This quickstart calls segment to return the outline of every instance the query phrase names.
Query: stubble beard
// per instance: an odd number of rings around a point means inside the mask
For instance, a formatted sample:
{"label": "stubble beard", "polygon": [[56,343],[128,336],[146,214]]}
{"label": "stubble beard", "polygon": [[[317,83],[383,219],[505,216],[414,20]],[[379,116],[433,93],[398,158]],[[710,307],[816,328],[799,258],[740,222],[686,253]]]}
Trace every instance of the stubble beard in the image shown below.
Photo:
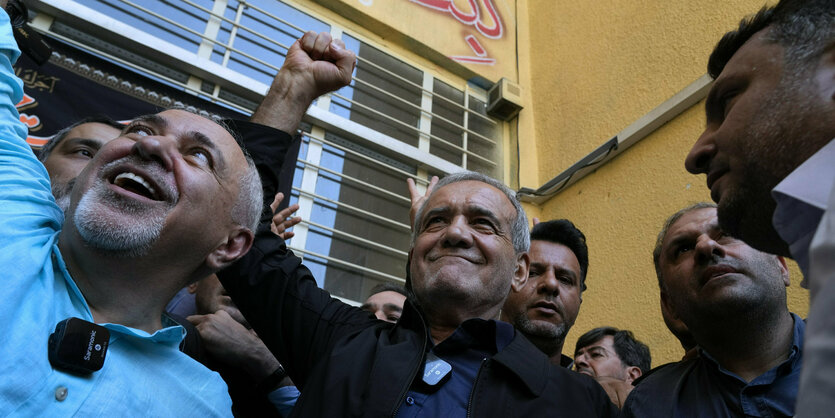
{"label": "stubble beard", "polygon": [[66,214],[70,204],[71,193],[73,188],[76,181],[77,180],[73,179],[66,183],[59,183],[53,182],[51,185],[51,191],[59,208]]}
{"label": "stubble beard", "polygon": [[521,332],[541,351],[550,357],[557,353],[557,351],[562,349],[566,335],[570,327],[564,322],[558,325],[550,324],[537,324],[530,320],[523,311],[514,318],[513,323],[514,327]]}
{"label": "stubble beard", "polygon": [[771,195],[771,190],[806,159],[797,155],[807,141],[804,137],[808,118],[818,113],[812,104],[800,96],[812,94],[803,81],[782,81],[776,91],[763,101],[757,112],[757,116],[747,127],[745,135],[749,139],[743,167],[744,182],[724,195],[718,205],[717,211],[720,227],[729,234],[742,240],[755,249],[774,254],[789,256],[788,246],[773,227],[773,215],[777,205]]}
{"label": "stubble beard", "polygon": [[[412,277],[412,288],[418,303],[425,312],[439,312],[449,308],[450,303],[459,308],[474,311],[485,310],[494,306],[500,308],[506,299],[513,275],[513,270],[501,265],[498,270],[509,270],[504,272],[498,271],[494,273],[498,277],[509,277],[505,284],[507,289],[488,289],[480,282],[475,290],[468,288],[457,283],[460,278],[450,276],[454,274],[442,267],[423,271],[424,276],[419,285],[415,286],[417,280]],[[471,277],[467,277],[464,279],[479,281],[478,273],[473,273]]]}
{"label": "stubble beard", "polygon": [[[80,236],[89,246],[118,257],[130,258],[141,257],[148,253],[161,234],[165,221],[167,211],[150,211],[134,202],[122,199],[116,199],[105,183],[98,182],[84,194],[76,208],[73,218],[74,225]],[[118,219],[108,216],[113,210],[128,216]]]}

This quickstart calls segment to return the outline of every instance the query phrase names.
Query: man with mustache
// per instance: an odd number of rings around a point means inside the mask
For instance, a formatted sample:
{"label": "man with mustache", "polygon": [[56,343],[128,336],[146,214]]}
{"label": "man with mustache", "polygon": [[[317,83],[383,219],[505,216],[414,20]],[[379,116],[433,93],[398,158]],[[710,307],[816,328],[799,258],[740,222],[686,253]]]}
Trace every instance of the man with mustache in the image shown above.
{"label": "man with mustache", "polygon": [[525,214],[513,191],[498,181],[480,173],[464,172],[443,177],[424,197],[412,190],[413,206],[418,207],[414,220],[407,287],[413,296],[406,299],[401,318],[393,324],[375,318],[359,308],[345,304],[316,286],[314,278],[278,237],[259,231],[253,252],[262,258],[249,257],[218,274],[223,284],[245,316],[302,391],[293,413],[299,416],[517,416],[613,416],[618,412],[601,387],[590,378],[551,364],[548,358],[509,324],[498,320],[499,312],[512,286],[517,290],[527,282],[529,236]]}
{"label": "man with mustache", "polygon": [[588,252],[585,237],[570,221],[562,219],[536,223],[532,229],[529,255],[531,264],[527,283],[518,291],[512,289],[502,309],[502,319],[510,323],[544,353],[549,357],[552,363],[569,369],[573,364],[572,358],[561,354],[566,335],[576,320],[582,301],[582,293],[586,288],[585,280],[588,268]]}
{"label": "man with mustache", "polygon": [[[255,165],[230,132],[216,122],[182,110],[170,110],[137,118],[116,138],[102,146],[76,180],[64,223],[64,214],[53,200],[46,171],[32,154],[24,140],[26,132],[13,106],[22,96],[21,83],[11,68],[19,54],[5,13],[0,13],[0,191],[0,238],[0,263],[6,270],[2,295],[7,302],[0,313],[6,319],[0,329],[5,340],[0,351],[4,359],[0,387],[0,415],[148,415],[152,416],[229,415],[231,404],[222,379],[177,350],[183,330],[162,315],[165,303],[183,286],[230,264],[248,251],[262,208],[261,186]],[[105,361],[101,370],[79,370],[79,363],[67,368],[67,361],[57,362],[47,355],[50,334],[59,322],[75,316],[101,337],[108,330]]]}
{"label": "man with mustache", "polygon": [[661,301],[673,318],[682,320],[699,346],[699,356],[657,369],[641,381],[629,395],[623,408],[624,416],[649,417],[692,416],[729,417],[740,416],[793,416],[803,353],[804,321],[789,312],[786,303],[786,288],[790,281],[784,258],[756,251],[743,242],[724,233],[718,223],[715,204],[700,203],[683,209],[669,218],[659,234],[653,255],[660,288]]}
{"label": "man with mustache", "polygon": [[724,230],[759,250],[794,258],[804,273],[803,286],[810,289],[809,327],[806,344],[806,358],[797,410],[799,416],[830,416],[835,408],[835,319],[835,163],[835,16],[835,2],[831,0],[782,0],[776,6],[766,8],[740,23],[739,28],[724,35],[710,56],[708,71],[715,81],[705,104],[707,122],[705,130],[688,155],[685,164],[688,172],[706,174],[712,198],[718,205],[719,222]]}

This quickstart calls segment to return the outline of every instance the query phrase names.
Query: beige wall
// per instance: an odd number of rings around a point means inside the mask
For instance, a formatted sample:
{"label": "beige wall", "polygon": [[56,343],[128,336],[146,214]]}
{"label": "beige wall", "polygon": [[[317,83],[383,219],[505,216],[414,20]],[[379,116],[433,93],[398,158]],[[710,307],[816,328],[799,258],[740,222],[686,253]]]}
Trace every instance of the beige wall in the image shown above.
{"label": "beige wall", "polygon": [[477,75],[493,82],[504,76],[516,82],[516,35],[517,29],[516,0],[313,0],[386,38],[390,38],[415,53],[420,54],[447,67],[453,67],[453,72],[467,79]]}
{"label": "beige wall", "polygon": [[[535,189],[573,164],[599,145],[704,74],[708,54],[722,33],[735,27],[741,17],[762,7],[762,0],[661,1],[653,0],[578,2],[542,0],[529,0],[522,9],[529,21],[525,51],[523,86],[531,92],[527,119],[520,119],[520,185]],[[679,359],[682,353],[679,343],[667,332],[660,315],[658,288],[651,257],[655,236],[668,215],[693,202],[710,200],[704,177],[691,175],[683,168],[683,160],[704,125],[702,101],[591,174],[538,207],[528,206],[530,212],[544,219],[569,218],[587,235],[590,252],[588,285],[580,315],[567,340],[564,352],[572,355],[577,336],[594,327],[608,325],[631,330],[652,349],[654,366]],[[808,292],[799,288],[800,272],[792,263],[792,285],[788,292],[790,308],[804,317],[808,309]]]}

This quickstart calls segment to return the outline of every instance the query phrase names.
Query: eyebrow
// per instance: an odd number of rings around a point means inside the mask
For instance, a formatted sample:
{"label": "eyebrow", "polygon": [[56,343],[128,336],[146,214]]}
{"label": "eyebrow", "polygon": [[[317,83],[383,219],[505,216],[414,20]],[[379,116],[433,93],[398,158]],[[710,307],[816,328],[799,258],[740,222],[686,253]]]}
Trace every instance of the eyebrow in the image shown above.
{"label": "eyebrow", "polygon": [[608,351],[603,347],[598,345],[599,346],[584,347],[574,353],[575,357],[577,356],[582,352],[589,353],[601,351],[605,353]]}
{"label": "eyebrow", "polygon": [[123,131],[132,126],[136,122],[142,122],[157,126],[159,128],[164,129],[168,127],[168,121],[164,118],[156,114],[150,114],[137,117],[129,123],[123,128]]}
{"label": "eyebrow", "polygon": [[402,312],[403,308],[395,304],[390,303],[386,303],[385,305],[384,303],[384,309],[385,311]]}
{"label": "eyebrow", "polygon": [[[674,248],[680,244],[691,240],[695,241],[691,230],[686,233],[677,235],[671,240],[667,246],[667,249]],[[717,221],[713,221],[709,226],[708,233],[721,232],[722,230]],[[696,235],[696,237],[700,236],[703,232],[699,231]]]}
{"label": "eyebrow", "polygon": [[450,208],[447,206],[441,206],[443,207],[438,207],[431,209],[425,213],[425,214],[421,220],[421,224],[422,224],[428,219],[429,219],[434,216],[444,214],[449,212]]}
{"label": "eyebrow", "polygon": [[370,309],[374,307],[375,306],[369,303],[365,303],[359,307],[361,308],[359,309],[369,311]]}
{"label": "eyebrow", "polygon": [[721,80],[714,81],[713,85],[709,91],[705,104],[705,110],[706,120],[709,124],[713,119],[710,114],[715,108],[717,100],[718,100],[719,92],[723,84],[725,79],[719,79]]}
{"label": "eyebrow", "polygon": [[185,134],[186,138],[203,146],[209,150],[213,156],[217,169],[222,170],[225,166],[225,160],[222,153],[219,150],[216,144],[208,137],[204,134],[198,131],[191,131]]}
{"label": "eyebrow", "polygon": [[67,138],[63,143],[67,146],[81,145],[92,148],[96,150],[100,149],[102,145],[102,141],[96,139],[88,138],[75,137],[73,138]]}
{"label": "eyebrow", "polygon": [[500,221],[493,211],[481,206],[476,206],[466,206],[465,211],[471,214],[478,216],[482,216],[486,217],[492,221],[495,224],[497,228],[501,226],[501,222]]}

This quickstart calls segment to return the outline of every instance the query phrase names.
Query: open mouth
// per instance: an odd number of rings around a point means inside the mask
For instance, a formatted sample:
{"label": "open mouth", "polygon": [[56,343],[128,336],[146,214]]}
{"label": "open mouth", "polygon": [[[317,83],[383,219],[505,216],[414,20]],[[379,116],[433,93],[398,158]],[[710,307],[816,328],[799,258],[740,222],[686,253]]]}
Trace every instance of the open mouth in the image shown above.
{"label": "open mouth", "polygon": [[111,183],[121,188],[133,193],[147,198],[152,200],[159,201],[163,199],[151,182],[140,175],[129,172],[122,172],[115,176],[111,181]]}

